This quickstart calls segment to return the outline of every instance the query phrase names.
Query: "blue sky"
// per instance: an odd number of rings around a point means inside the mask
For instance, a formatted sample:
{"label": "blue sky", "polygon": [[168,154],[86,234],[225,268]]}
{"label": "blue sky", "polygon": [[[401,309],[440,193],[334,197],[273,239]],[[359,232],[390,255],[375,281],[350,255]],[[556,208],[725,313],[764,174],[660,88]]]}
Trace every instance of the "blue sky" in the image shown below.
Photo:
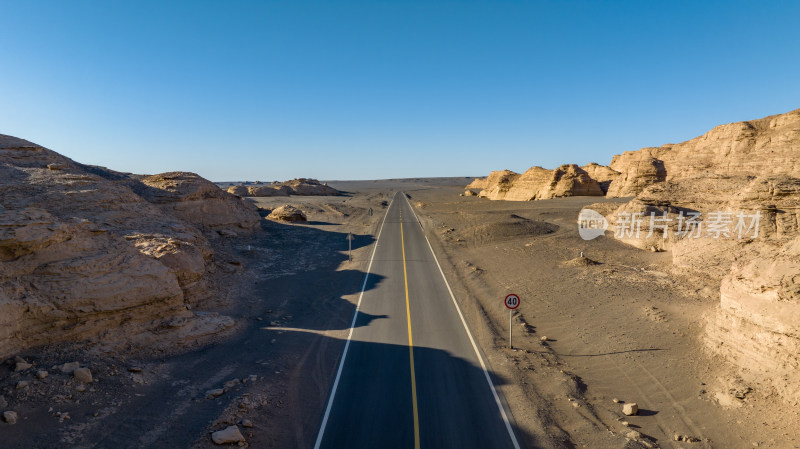
{"label": "blue sky", "polygon": [[35,141],[81,162],[144,174],[176,170],[194,171],[213,180],[273,180],[304,176],[325,179],[368,179],[392,177],[482,175],[497,169],[525,170],[534,164],[552,168],[563,163],[607,162],[618,152],[686,140],[722,123],[756,118],[800,108],[800,2],[506,1],[158,1],[154,2],[0,1],[0,132]]}

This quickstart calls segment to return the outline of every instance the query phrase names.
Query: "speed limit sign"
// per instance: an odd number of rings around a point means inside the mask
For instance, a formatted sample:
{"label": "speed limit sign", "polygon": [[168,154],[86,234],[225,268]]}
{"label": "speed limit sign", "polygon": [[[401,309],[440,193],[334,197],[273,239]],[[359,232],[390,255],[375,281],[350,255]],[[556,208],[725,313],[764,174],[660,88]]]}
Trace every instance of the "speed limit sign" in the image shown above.
{"label": "speed limit sign", "polygon": [[508,294],[505,298],[505,305],[509,310],[509,348],[513,349],[513,339],[512,335],[513,321],[513,310],[519,307],[520,303],[520,299],[518,295],[514,294]]}
{"label": "speed limit sign", "polygon": [[518,296],[514,294],[510,294],[505,297],[505,306],[510,309],[516,309],[520,304],[520,300]]}

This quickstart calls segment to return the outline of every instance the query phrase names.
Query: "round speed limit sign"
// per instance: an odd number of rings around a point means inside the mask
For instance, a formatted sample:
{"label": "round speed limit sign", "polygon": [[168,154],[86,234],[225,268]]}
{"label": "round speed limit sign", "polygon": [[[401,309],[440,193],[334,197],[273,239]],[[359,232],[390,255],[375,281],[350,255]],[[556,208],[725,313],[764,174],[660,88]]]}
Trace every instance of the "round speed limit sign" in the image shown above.
{"label": "round speed limit sign", "polygon": [[505,297],[505,306],[509,309],[516,309],[520,304],[520,299],[518,295],[512,294],[510,294]]}

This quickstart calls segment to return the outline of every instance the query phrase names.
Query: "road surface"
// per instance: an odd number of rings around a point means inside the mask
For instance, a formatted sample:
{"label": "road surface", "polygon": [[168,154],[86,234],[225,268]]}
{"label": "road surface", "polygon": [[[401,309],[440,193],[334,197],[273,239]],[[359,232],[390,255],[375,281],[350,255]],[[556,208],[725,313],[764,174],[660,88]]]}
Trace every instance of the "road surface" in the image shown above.
{"label": "road surface", "polygon": [[[437,260],[405,195],[397,193],[388,209],[373,252],[367,276],[383,276],[378,284],[361,293],[349,340],[345,347],[314,448],[520,448],[513,420],[495,388],[490,375],[454,299]],[[362,313],[366,316],[386,316],[368,323],[360,318]]]}

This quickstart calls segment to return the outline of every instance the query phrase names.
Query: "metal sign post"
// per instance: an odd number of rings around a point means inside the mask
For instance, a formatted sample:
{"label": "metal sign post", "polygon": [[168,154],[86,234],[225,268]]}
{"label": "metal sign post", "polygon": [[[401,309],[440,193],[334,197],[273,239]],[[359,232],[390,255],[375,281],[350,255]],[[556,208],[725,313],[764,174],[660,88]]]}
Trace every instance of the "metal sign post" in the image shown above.
{"label": "metal sign post", "polygon": [[348,241],[348,257],[349,261],[352,261],[352,242],[354,238],[352,234],[353,233],[348,233],[347,239]]}
{"label": "metal sign post", "polygon": [[513,350],[512,328],[513,330],[513,310],[520,306],[520,299],[518,295],[510,294],[505,297],[505,305],[509,310],[509,348]]}

